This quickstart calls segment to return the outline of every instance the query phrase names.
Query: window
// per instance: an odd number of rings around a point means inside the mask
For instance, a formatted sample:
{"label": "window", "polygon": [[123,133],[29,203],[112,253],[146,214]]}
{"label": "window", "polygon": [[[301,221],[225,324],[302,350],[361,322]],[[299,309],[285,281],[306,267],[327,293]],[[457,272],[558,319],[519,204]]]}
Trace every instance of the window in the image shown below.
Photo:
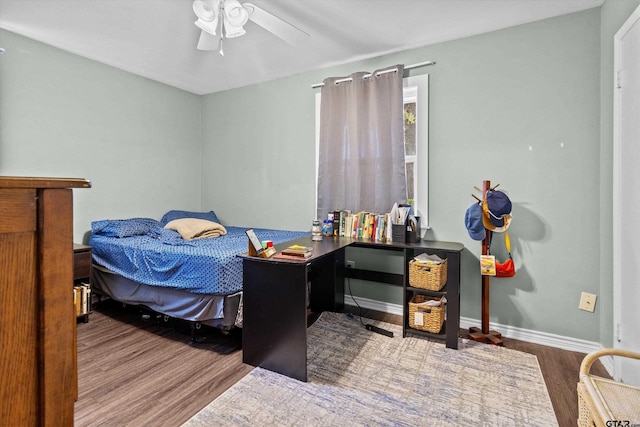
{"label": "window", "polygon": [[408,203],[414,205],[415,197],[415,188],[417,184],[417,173],[416,162],[417,158],[416,151],[417,146],[416,141],[416,106],[417,104],[415,96],[408,97],[406,92],[415,92],[407,88],[404,92],[404,125],[405,147],[405,164],[408,199]]}
{"label": "window", "polygon": [[423,229],[427,229],[429,224],[428,213],[428,82],[428,74],[404,78],[404,113],[405,135],[405,158],[408,196],[409,201],[421,217],[421,224]]}
{"label": "window", "polygon": [[[421,225],[424,230],[429,226],[428,212],[428,80],[429,74],[404,78],[404,92],[405,156],[408,198],[417,213],[421,218]],[[320,109],[321,93],[316,93],[316,115],[315,119],[316,131],[316,143],[315,147],[316,163],[316,201],[317,199],[317,176],[319,145],[320,121]]]}

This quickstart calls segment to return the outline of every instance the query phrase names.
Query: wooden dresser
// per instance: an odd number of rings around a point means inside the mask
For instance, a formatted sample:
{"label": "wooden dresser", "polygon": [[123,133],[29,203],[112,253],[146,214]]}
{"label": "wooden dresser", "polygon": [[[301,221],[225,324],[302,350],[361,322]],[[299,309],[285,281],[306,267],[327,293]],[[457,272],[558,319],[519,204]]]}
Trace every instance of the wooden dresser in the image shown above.
{"label": "wooden dresser", "polygon": [[15,426],[72,426],[74,421],[74,402],[77,397],[77,366],[75,333],[76,323],[71,286],[73,282],[73,225],[72,188],[90,188],[90,182],[82,179],[10,177],[0,177],[0,380],[0,424]]}

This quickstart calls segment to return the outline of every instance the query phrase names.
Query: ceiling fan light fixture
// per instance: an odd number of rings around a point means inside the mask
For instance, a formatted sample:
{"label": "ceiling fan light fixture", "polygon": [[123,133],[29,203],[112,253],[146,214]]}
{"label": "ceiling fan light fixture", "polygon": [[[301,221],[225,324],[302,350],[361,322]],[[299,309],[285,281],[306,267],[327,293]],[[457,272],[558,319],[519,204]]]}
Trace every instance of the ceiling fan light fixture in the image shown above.
{"label": "ceiling fan light fixture", "polygon": [[[308,34],[265,10],[251,3],[241,4],[239,0],[194,0],[192,6],[194,12],[198,18],[194,24],[202,30],[197,46],[198,50],[218,50],[220,55],[224,55],[222,44],[222,37],[233,38],[247,34],[243,26],[250,20],[291,45],[295,45],[303,36],[310,37]],[[219,29],[219,37],[216,35]]]}
{"label": "ceiling fan light fixture", "polygon": [[246,32],[242,27],[236,27],[226,23],[226,20],[224,25],[225,31],[225,37],[228,38],[234,38],[239,37],[247,33]]}
{"label": "ceiling fan light fixture", "polygon": [[198,18],[194,25],[198,26],[202,30],[212,35],[216,35],[216,29],[218,25],[220,12],[220,0],[195,0],[193,3],[193,8],[194,12]]}
{"label": "ceiling fan light fixture", "polygon": [[249,18],[249,13],[245,7],[236,0],[225,0],[223,4],[223,8],[225,32],[226,38],[232,38],[244,35],[246,32],[243,27],[247,22]]}
{"label": "ceiling fan light fixture", "polygon": [[215,19],[215,21],[211,22],[204,21],[200,19],[199,18],[196,22],[195,20],[195,25],[199,27],[202,30],[212,35],[216,35],[216,29],[218,25],[218,19]]}
{"label": "ceiling fan light fixture", "polygon": [[241,26],[245,25],[249,18],[249,14],[246,8],[242,5],[236,0],[226,0],[224,3],[224,10],[225,18],[231,25],[236,26]]}
{"label": "ceiling fan light fixture", "polygon": [[201,20],[207,22],[213,22],[217,18],[220,4],[220,0],[195,0],[193,3],[193,10],[197,17]]}

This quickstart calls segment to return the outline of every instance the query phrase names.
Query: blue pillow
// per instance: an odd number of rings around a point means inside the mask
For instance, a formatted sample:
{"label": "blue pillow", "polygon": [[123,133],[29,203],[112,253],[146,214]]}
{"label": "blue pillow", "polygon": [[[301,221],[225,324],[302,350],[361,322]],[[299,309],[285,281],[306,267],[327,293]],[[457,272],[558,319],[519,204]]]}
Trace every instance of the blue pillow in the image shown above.
{"label": "blue pillow", "polygon": [[157,220],[150,218],[130,218],[132,219],[112,220],[102,220],[92,222],[92,233],[99,235],[110,237],[119,237],[117,238],[129,237],[139,235],[145,235],[155,226],[161,225]]}
{"label": "blue pillow", "polygon": [[220,223],[214,211],[206,212],[194,212],[178,210],[172,210],[165,213],[160,222],[165,225],[174,220],[184,218],[193,218],[202,219],[215,222]]}

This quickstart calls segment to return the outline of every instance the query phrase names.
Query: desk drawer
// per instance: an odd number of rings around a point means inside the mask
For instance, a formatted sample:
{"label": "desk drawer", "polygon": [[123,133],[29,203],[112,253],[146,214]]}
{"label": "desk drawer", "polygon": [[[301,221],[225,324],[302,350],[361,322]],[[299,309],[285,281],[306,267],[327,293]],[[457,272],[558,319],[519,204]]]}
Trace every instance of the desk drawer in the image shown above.
{"label": "desk drawer", "polygon": [[84,278],[89,278],[91,274],[91,261],[92,255],[91,250],[83,250],[81,251],[74,251],[74,280]]}

